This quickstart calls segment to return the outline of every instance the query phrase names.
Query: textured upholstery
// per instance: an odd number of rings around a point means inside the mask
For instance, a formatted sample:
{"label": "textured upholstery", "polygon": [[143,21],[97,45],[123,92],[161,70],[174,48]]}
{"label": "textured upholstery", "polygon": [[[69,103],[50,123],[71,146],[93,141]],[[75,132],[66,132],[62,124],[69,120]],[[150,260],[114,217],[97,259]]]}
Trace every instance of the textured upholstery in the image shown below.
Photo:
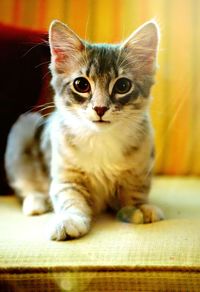
{"label": "textured upholstery", "polygon": [[167,219],[158,223],[136,226],[129,224],[118,222],[113,214],[104,214],[97,218],[90,233],[81,239],[64,242],[52,242],[47,239],[47,228],[51,225],[52,213],[36,217],[26,217],[22,215],[19,203],[16,198],[11,196],[0,198],[0,228],[1,232],[0,239],[0,291],[7,291],[92,291],[200,291],[200,215],[199,211],[200,201],[200,180],[193,178],[173,178],[166,177],[155,179],[151,195],[151,201],[164,209]]}
{"label": "textured upholstery", "polygon": [[[59,19],[67,23],[83,38],[96,42],[117,42],[130,34],[133,30],[144,22],[155,17],[160,23],[162,35],[159,56],[159,67],[156,84],[153,89],[152,118],[156,133],[156,160],[155,171],[160,174],[181,175],[185,174],[200,175],[200,140],[198,134],[200,130],[200,94],[199,77],[200,55],[200,19],[199,15],[200,1],[177,0],[179,1],[159,0],[132,1],[108,0],[46,1],[42,0],[32,1],[0,0],[0,21],[5,24],[10,24],[11,28],[1,27],[0,32],[1,55],[0,118],[1,139],[0,144],[0,193],[5,193],[7,189],[3,164],[3,160],[7,134],[11,125],[19,114],[30,109],[48,96],[48,74],[47,68],[49,57],[48,47],[38,45],[41,41],[41,30],[46,32],[52,19]],[[164,208],[167,220],[152,225],[134,226],[118,222],[114,215],[106,214],[96,219],[91,232],[81,239],[67,242],[50,242],[46,236],[46,229],[51,223],[52,214],[27,218],[22,215],[20,206],[15,197],[0,197],[0,291],[44,291],[70,291],[74,292],[85,291],[116,291],[120,292],[131,291],[200,291],[200,179],[190,178],[164,178],[156,178],[152,194],[152,201]],[[22,29],[13,29],[13,25]]]}

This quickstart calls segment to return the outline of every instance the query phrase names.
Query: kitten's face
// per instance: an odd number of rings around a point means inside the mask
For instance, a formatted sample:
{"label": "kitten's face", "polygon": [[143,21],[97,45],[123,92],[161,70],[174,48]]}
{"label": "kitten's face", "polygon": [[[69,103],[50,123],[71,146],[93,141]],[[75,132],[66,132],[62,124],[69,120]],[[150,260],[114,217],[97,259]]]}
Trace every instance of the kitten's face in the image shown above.
{"label": "kitten's face", "polygon": [[148,102],[148,98],[153,81],[155,70],[158,41],[158,29],[154,22],[149,22],[135,32],[130,38],[120,45],[92,45],[82,41],[65,25],[57,21],[52,23],[50,30],[50,44],[52,56],[51,68],[53,77],[52,84],[56,92],[55,101],[57,108],[65,119],[71,119],[78,124],[84,124],[88,126],[104,128],[119,122],[131,121],[146,110]]}

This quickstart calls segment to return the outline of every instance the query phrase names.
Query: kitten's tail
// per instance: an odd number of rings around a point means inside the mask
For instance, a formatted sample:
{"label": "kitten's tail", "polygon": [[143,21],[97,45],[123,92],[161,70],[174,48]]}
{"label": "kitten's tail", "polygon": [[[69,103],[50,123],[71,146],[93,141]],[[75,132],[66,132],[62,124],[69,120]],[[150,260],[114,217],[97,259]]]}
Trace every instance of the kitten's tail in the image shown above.
{"label": "kitten's tail", "polygon": [[30,162],[29,164],[31,154],[30,151],[31,147],[34,146],[34,141],[36,132],[38,128],[41,124],[43,120],[42,116],[38,113],[30,113],[21,115],[12,127],[8,136],[7,145],[5,155],[5,168],[8,180],[11,186],[16,190],[16,182],[23,178],[29,171],[30,175]]}

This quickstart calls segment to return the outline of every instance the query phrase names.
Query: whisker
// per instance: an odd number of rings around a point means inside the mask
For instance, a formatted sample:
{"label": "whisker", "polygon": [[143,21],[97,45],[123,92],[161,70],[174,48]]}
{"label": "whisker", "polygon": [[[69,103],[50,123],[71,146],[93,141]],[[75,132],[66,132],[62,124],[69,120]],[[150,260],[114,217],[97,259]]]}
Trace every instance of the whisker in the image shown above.
{"label": "whisker", "polygon": [[49,61],[43,62],[39,64],[34,67],[35,69],[41,67],[41,66],[46,64],[50,64],[50,59]]}
{"label": "whisker", "polygon": [[44,75],[42,78],[43,81],[48,75],[51,75],[51,72],[48,70]]}
{"label": "whisker", "polygon": [[38,112],[45,110],[47,107],[47,109],[50,108],[55,108],[54,102],[50,102],[48,103],[44,103],[46,104],[36,106],[32,106],[30,109],[23,113],[26,114],[33,112],[33,111],[38,109]]}
{"label": "whisker", "polygon": [[27,55],[34,49],[38,47],[43,45],[47,45],[48,42],[45,40],[42,41],[44,42],[37,43],[34,45],[21,56],[21,58],[23,58]]}
{"label": "whisker", "polygon": [[54,104],[54,102],[52,101],[50,102],[48,102],[41,105],[37,105],[33,107],[35,108],[40,108],[44,106]]}
{"label": "whisker", "polygon": [[54,110],[55,106],[47,106],[37,111],[42,112],[48,109],[52,109],[53,108]]}
{"label": "whisker", "polygon": [[50,116],[51,113],[49,113],[41,115],[42,118],[46,118],[46,117]]}

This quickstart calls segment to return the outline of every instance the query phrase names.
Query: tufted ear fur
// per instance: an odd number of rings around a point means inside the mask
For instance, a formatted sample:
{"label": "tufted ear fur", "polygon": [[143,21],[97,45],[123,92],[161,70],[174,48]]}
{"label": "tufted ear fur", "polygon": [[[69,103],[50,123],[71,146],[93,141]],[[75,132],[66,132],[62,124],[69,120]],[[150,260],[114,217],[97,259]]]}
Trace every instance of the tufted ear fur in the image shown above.
{"label": "tufted ear fur", "polygon": [[157,23],[153,20],[152,20],[139,27],[136,31],[131,34],[129,38],[122,43],[121,49],[125,51],[128,55],[129,60],[132,60],[132,63],[135,73],[140,74],[140,73],[145,75],[154,74],[156,67],[156,60],[159,41],[159,28]]}
{"label": "tufted ear fur", "polygon": [[49,31],[49,41],[51,53],[51,69],[53,69],[58,73],[64,73],[70,70],[77,63],[83,49],[84,49],[84,45],[80,38],[67,26],[61,22],[57,20],[55,20],[51,23]]}

